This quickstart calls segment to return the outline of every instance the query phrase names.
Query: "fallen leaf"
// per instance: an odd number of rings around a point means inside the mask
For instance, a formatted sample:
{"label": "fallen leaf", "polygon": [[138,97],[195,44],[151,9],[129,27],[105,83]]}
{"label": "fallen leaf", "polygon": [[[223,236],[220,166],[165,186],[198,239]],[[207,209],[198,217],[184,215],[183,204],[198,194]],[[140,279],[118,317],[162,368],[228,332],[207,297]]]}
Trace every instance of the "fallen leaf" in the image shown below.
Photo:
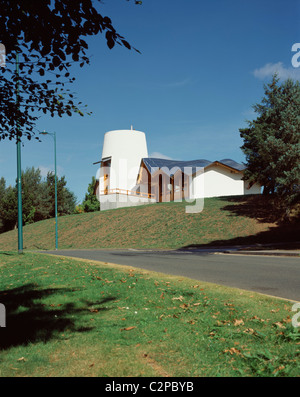
{"label": "fallen leaf", "polygon": [[286,367],[282,365],[283,366],[280,366],[276,369],[273,371],[273,375],[274,374],[279,371],[284,369]]}
{"label": "fallen leaf", "polygon": [[226,353],[227,353],[227,352],[231,354],[231,355],[235,354],[239,354],[237,355],[241,354],[240,350],[237,349],[233,347],[229,349],[227,349],[223,352]]}
{"label": "fallen leaf", "polygon": [[255,333],[254,329],[250,328],[248,328],[244,331],[242,332],[247,333],[248,333],[252,335],[253,334]]}
{"label": "fallen leaf", "polygon": [[178,300],[182,301],[183,300],[183,296],[178,296],[180,297],[175,297],[171,299],[173,300]]}
{"label": "fallen leaf", "polygon": [[244,325],[244,321],[241,319],[239,320],[235,319],[234,324],[234,326]]}
{"label": "fallen leaf", "polygon": [[136,328],[136,326],[130,326],[132,327],[122,328],[121,331],[129,331]]}
{"label": "fallen leaf", "polygon": [[286,328],[282,323],[278,322],[276,322],[275,325],[276,325],[280,328]]}

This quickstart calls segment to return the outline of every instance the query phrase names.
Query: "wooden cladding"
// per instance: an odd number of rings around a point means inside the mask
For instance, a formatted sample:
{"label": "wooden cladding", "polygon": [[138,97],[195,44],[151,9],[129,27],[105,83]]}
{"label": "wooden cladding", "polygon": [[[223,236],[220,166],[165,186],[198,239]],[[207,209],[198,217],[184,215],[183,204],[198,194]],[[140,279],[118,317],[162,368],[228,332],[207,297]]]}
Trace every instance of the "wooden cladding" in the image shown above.
{"label": "wooden cladding", "polygon": [[147,193],[140,192],[136,191],[129,190],[116,188],[114,189],[110,189],[110,190],[106,188],[105,190],[100,191],[100,195],[117,194],[123,194],[133,196],[149,198],[154,198],[154,195]]}
{"label": "wooden cladding", "polygon": [[181,200],[189,197],[189,188],[190,180],[189,176],[185,174],[181,171],[177,171],[174,175],[170,176],[166,174],[166,173],[159,169],[151,175],[150,173],[142,162],[141,166],[137,181],[137,185],[143,185],[146,189],[149,195],[153,196],[157,202],[165,202],[177,200]]}

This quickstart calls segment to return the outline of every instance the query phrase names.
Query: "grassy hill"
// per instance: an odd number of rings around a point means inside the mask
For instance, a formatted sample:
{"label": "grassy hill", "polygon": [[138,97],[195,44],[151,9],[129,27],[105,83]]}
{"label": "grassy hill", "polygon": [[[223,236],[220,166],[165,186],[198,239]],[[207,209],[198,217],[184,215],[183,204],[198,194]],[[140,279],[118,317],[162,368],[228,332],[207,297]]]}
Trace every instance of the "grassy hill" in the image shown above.
{"label": "grassy hill", "polygon": [[[186,203],[163,203],[92,213],[87,213],[61,217],[58,220],[59,248],[97,248],[176,249],[196,245],[219,245],[267,243],[290,241],[299,239],[299,226],[281,227],[277,226],[268,212],[268,208],[262,196],[211,198],[205,200],[203,212],[196,214],[186,214],[185,209]],[[25,226],[23,230],[24,249],[55,249],[55,226],[54,219],[48,220]],[[0,235],[0,250],[17,250],[17,229]]]}

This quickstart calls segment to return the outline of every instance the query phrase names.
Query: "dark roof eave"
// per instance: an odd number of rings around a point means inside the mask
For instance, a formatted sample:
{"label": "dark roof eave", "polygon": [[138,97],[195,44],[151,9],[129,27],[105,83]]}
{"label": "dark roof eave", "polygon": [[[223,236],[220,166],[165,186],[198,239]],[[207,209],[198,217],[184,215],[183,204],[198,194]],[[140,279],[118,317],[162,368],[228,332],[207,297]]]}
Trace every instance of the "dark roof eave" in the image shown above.
{"label": "dark roof eave", "polygon": [[157,169],[161,169],[165,167],[177,168],[177,170],[169,175],[174,175],[179,170],[184,171],[184,168],[200,168],[194,172],[193,171],[189,172],[185,172],[186,174],[193,175],[197,174],[199,171],[199,169],[204,169],[212,165],[216,165],[223,166],[232,170],[238,173],[244,171],[246,167],[245,166],[234,161],[235,160],[227,159],[212,162],[207,160],[180,161],[155,158],[143,158],[142,161],[147,169],[150,173],[157,172]]}

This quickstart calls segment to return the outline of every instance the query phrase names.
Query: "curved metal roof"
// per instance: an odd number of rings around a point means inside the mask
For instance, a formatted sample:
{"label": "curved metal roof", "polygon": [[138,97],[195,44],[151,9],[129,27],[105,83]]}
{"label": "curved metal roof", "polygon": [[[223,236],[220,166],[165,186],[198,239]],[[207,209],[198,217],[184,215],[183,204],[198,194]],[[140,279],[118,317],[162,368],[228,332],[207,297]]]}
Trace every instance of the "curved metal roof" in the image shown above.
{"label": "curved metal roof", "polygon": [[218,162],[223,164],[240,171],[242,171],[247,167],[243,164],[237,163],[237,162],[231,159],[225,159],[218,161]]}
{"label": "curved metal roof", "polygon": [[179,170],[190,175],[195,173],[200,168],[205,168],[215,163],[220,163],[236,170],[241,171],[247,168],[243,165],[238,163],[231,159],[225,159],[217,161],[211,161],[204,159],[195,160],[187,161],[181,161],[164,159],[158,158],[143,158],[142,160],[150,173],[152,174],[158,170],[158,169],[162,169],[166,174],[173,175]]}

